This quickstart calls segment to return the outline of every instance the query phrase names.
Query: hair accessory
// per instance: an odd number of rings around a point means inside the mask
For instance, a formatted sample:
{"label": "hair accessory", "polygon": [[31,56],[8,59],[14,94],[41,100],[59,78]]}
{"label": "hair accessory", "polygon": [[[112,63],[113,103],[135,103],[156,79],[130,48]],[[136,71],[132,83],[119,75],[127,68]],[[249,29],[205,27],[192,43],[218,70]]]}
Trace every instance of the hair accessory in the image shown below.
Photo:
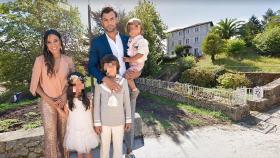
{"label": "hair accessory", "polygon": [[84,81],[84,78],[81,77],[73,74],[74,75],[71,75],[69,79],[71,80],[69,81],[74,81],[78,79],[82,81]]}

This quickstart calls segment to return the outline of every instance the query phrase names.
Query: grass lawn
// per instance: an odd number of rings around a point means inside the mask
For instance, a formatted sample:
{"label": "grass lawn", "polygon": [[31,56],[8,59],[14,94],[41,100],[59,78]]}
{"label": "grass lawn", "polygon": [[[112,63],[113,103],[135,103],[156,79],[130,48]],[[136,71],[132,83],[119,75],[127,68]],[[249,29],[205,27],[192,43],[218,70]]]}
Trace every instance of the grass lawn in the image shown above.
{"label": "grass lawn", "polygon": [[249,49],[245,49],[244,54],[242,54],[238,57],[229,57],[225,54],[220,54],[216,56],[216,60],[213,65],[211,61],[210,56],[206,55],[197,63],[197,66],[211,67],[219,65],[224,66],[228,69],[234,71],[249,72],[253,71],[253,72],[257,71],[266,72],[280,72],[280,57],[276,57],[264,56],[256,54],[253,50]]}
{"label": "grass lawn", "polygon": [[22,101],[18,103],[12,104],[7,103],[5,104],[1,104],[2,109],[0,117],[0,133],[5,132],[17,130],[22,128],[26,129],[35,128],[41,126],[42,123],[41,118],[39,107],[38,103],[37,105],[38,100],[37,99],[35,100],[28,100]]}
{"label": "grass lawn", "polygon": [[15,109],[21,107],[26,106],[37,103],[38,100],[36,99],[34,100],[24,100],[17,103],[4,103],[0,104],[0,113],[2,113],[6,111]]}
{"label": "grass lawn", "polygon": [[143,92],[137,101],[137,111],[141,116],[144,122],[144,132],[148,135],[159,134],[163,132],[168,133],[176,131],[180,131],[187,130],[193,127],[197,127],[201,126],[217,124],[226,124],[231,122],[229,118],[222,113],[217,111],[213,111],[201,108],[167,99],[163,97],[158,96]]}
{"label": "grass lawn", "polygon": [[[147,135],[151,135],[158,134],[163,132],[167,133],[171,131],[187,130],[193,127],[205,126],[206,125],[221,124],[230,123],[230,119],[220,112],[212,111],[200,108],[170,100],[163,97],[156,96],[148,93],[142,92],[137,101],[137,111],[141,116],[144,122],[143,132]],[[0,117],[0,133],[10,131],[16,130],[24,128],[24,129],[35,128],[42,125],[42,124],[39,106],[34,102],[37,100],[29,100],[14,104],[1,104],[2,113]]]}

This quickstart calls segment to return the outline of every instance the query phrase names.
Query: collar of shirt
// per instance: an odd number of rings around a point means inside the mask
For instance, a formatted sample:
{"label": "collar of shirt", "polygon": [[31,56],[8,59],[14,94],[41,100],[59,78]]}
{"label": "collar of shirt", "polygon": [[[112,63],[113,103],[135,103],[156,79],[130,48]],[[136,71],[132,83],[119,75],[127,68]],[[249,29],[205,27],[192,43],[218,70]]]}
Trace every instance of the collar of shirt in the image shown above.
{"label": "collar of shirt", "polygon": [[141,35],[136,35],[138,36],[132,37],[134,38],[130,37],[128,42],[130,43],[134,43],[138,41],[139,40],[145,38]]}
{"label": "collar of shirt", "polygon": [[123,60],[124,54],[124,50],[122,41],[120,36],[118,32],[116,35],[115,41],[110,38],[106,33],[106,36],[107,38],[111,49],[114,56],[115,55],[118,59],[120,64],[120,68],[119,73],[121,76],[125,73],[126,70],[125,63]]}

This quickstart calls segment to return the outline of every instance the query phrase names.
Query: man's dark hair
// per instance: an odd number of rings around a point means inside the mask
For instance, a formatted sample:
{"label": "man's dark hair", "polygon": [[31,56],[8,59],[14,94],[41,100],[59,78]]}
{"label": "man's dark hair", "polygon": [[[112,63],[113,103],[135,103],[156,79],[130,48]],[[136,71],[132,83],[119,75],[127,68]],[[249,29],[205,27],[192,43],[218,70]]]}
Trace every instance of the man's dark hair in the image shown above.
{"label": "man's dark hair", "polygon": [[104,7],[101,12],[101,19],[103,16],[103,14],[107,14],[111,12],[112,10],[114,13],[116,18],[117,16],[118,18],[118,15],[116,11],[111,7]]}

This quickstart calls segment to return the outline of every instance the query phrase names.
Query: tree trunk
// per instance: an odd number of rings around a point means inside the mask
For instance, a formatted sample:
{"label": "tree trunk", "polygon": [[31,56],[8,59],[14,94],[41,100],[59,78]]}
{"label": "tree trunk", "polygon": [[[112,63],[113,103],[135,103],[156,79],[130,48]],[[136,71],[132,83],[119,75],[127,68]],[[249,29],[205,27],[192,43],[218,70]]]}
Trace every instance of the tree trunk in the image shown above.
{"label": "tree trunk", "polygon": [[215,60],[215,55],[211,55],[211,61],[214,62]]}

